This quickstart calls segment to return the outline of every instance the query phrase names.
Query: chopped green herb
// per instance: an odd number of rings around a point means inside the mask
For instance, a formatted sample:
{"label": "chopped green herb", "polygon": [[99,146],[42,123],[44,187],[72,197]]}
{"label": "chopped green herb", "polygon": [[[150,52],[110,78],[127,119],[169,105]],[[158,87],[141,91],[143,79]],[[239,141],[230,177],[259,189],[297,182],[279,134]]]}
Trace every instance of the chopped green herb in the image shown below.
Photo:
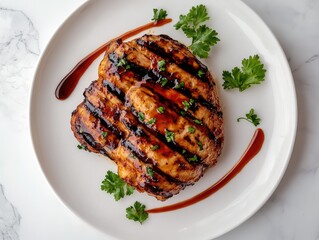
{"label": "chopped green herb", "polygon": [[189,127],[188,130],[189,133],[193,134],[195,132],[195,128],[193,127]]}
{"label": "chopped green herb", "polygon": [[186,112],[184,111],[180,111],[181,116],[185,116],[186,114]]}
{"label": "chopped green herb", "polygon": [[201,78],[201,77],[205,75],[205,72],[201,70],[200,69],[197,73],[197,76]]}
{"label": "chopped green herb", "polygon": [[101,136],[104,138],[106,138],[108,136],[108,132],[102,132]]}
{"label": "chopped green herb", "polygon": [[157,111],[161,114],[163,114],[165,111],[165,107],[161,106],[157,108]]}
{"label": "chopped green herb", "polygon": [[233,68],[231,72],[227,71],[223,71],[223,77],[224,81],[223,86],[224,89],[229,89],[238,88],[240,92],[241,92],[250,87],[254,84],[259,84],[263,81],[265,80],[265,76],[266,70],[261,62],[259,56],[257,55],[253,55],[255,56],[249,56],[248,60],[247,58],[242,60],[242,66],[240,70],[238,67]]}
{"label": "chopped green herb", "polygon": [[199,25],[201,24],[209,19],[209,18],[206,6],[201,4],[191,8],[187,15],[180,15],[179,20],[174,26],[177,30],[182,29],[186,36],[192,39],[192,43],[189,47],[194,54],[202,58],[207,58],[211,47],[215,45],[219,40],[216,35],[218,35],[216,31],[210,28],[205,25]]}
{"label": "chopped green herb", "polygon": [[162,77],[159,82],[161,83],[159,84],[163,87],[168,83],[168,79],[164,77]]}
{"label": "chopped green herb", "polygon": [[199,140],[197,143],[201,151],[202,149],[203,151],[203,145]]}
{"label": "chopped green herb", "polygon": [[174,87],[175,89],[179,89],[184,88],[185,83],[183,82],[179,82],[181,83],[177,83]]}
{"label": "chopped green herb", "polygon": [[255,126],[258,126],[259,125],[261,120],[255,112],[253,108],[251,108],[249,112],[249,113],[246,114],[246,118],[242,117],[238,118],[237,121],[238,122],[242,119],[243,119],[250,122]]}
{"label": "chopped green herb", "polygon": [[182,154],[185,154],[186,152],[186,150],[184,148],[182,151]]}
{"label": "chopped green herb", "polygon": [[202,121],[198,120],[199,119],[194,119],[194,122],[200,125],[202,125]]}
{"label": "chopped green herb", "polygon": [[160,146],[158,145],[153,145],[151,148],[151,150],[155,151],[155,150],[159,149]]}
{"label": "chopped green herb", "polygon": [[185,99],[182,103],[184,106],[184,110],[187,111],[189,110],[189,107],[190,109],[195,102],[194,99],[190,99],[188,103]]}
{"label": "chopped green herb", "polygon": [[196,155],[192,156],[194,157],[188,158],[189,163],[190,162],[198,162],[198,159]]}
{"label": "chopped green herb", "polygon": [[153,177],[154,173],[154,170],[151,168],[153,167],[147,166],[146,170],[147,174],[151,177]]}
{"label": "chopped green herb", "polygon": [[170,132],[169,130],[165,129],[165,137],[168,143],[169,142],[174,142],[174,132]]}
{"label": "chopped green herb", "polygon": [[81,150],[85,150],[86,152],[87,148],[87,147],[79,144],[78,143],[77,148]]}
{"label": "chopped green herb", "polygon": [[109,170],[105,176],[105,178],[102,182],[101,186],[101,190],[114,195],[115,200],[117,201],[122,198],[126,195],[130,195],[133,193],[134,189],[134,187],[128,185],[115,173]]}
{"label": "chopped green herb", "polygon": [[133,206],[126,208],[126,217],[131,220],[140,222],[141,225],[148,217],[148,212],[144,210],[146,206],[137,201],[136,201]]}
{"label": "chopped green herb", "polygon": [[167,11],[162,9],[158,10],[159,9],[153,9],[153,13],[154,13],[152,20],[155,21],[159,21],[165,19],[167,16]]}
{"label": "chopped green herb", "polygon": [[123,66],[126,70],[130,69],[130,66],[125,58],[121,58],[118,63],[117,66]]}
{"label": "chopped green herb", "polygon": [[166,68],[165,67],[166,63],[165,60],[161,60],[159,61],[158,62],[158,69],[161,71],[165,71]]}
{"label": "chopped green herb", "polygon": [[149,120],[148,123],[148,124],[153,125],[155,123],[157,119],[155,118],[153,118]]}
{"label": "chopped green herb", "polygon": [[137,156],[133,154],[132,154],[128,157],[135,159],[137,158]]}
{"label": "chopped green herb", "polygon": [[144,113],[140,112],[138,112],[138,118],[140,121],[144,121],[145,119]]}

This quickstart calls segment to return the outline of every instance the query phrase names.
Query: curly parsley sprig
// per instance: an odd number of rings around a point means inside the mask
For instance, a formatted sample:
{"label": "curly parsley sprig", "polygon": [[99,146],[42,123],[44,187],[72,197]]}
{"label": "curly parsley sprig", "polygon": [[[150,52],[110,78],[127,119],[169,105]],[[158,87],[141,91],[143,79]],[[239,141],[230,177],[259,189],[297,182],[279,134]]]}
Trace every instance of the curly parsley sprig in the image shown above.
{"label": "curly parsley sprig", "polygon": [[141,202],[136,201],[133,206],[126,208],[126,217],[131,220],[140,222],[142,224],[148,217],[148,212],[144,210],[146,206],[145,205],[140,203]]}
{"label": "curly parsley sprig", "polygon": [[259,125],[261,120],[255,112],[255,111],[252,107],[249,112],[250,113],[245,114],[246,117],[241,117],[237,119],[237,123],[238,122],[241,120],[245,120],[252,123],[254,126],[258,126]]}
{"label": "curly parsley sprig", "polygon": [[231,89],[238,88],[240,92],[241,92],[250,87],[254,84],[259,84],[263,81],[265,80],[265,76],[266,70],[260,60],[260,59],[259,55],[255,55],[253,56],[249,56],[249,58],[244,58],[242,61],[242,66],[240,70],[239,67],[237,67],[233,68],[231,72],[229,71],[223,71],[223,77],[224,81],[223,85],[224,89]]}
{"label": "curly parsley sprig", "polygon": [[101,188],[102,191],[106,191],[107,193],[114,194],[114,199],[117,201],[122,198],[124,198],[125,195],[131,195],[134,191],[134,187],[127,185],[119,176],[119,175],[109,170],[105,176],[105,179],[102,181]]}
{"label": "curly parsley sprig", "polygon": [[194,7],[192,7],[187,15],[180,15],[179,20],[174,26],[176,30],[180,29],[184,32],[187,37],[192,39],[192,43],[189,47],[192,52],[196,55],[201,58],[207,58],[212,46],[214,46],[220,39],[217,37],[218,33],[214,30],[205,25],[200,25],[211,18],[208,16],[207,7],[201,4]]}

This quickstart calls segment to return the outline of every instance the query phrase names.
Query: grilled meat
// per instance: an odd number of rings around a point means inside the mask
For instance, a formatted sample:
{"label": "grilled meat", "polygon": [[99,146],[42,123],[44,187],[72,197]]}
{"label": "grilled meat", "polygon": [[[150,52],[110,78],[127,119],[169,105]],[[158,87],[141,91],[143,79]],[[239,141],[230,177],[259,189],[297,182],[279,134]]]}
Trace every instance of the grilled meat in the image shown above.
{"label": "grilled meat", "polygon": [[185,186],[194,184],[203,174],[206,169],[216,163],[221,151],[223,143],[223,122],[221,108],[214,81],[206,66],[201,63],[185,46],[165,35],[145,35],[140,38],[127,42],[117,41],[111,42],[99,67],[99,78],[91,83],[84,93],[85,99],[72,114],[71,127],[77,140],[90,151],[107,156],[117,164],[119,176],[126,182],[141,192],[146,192],[160,200],[164,200],[180,192]]}

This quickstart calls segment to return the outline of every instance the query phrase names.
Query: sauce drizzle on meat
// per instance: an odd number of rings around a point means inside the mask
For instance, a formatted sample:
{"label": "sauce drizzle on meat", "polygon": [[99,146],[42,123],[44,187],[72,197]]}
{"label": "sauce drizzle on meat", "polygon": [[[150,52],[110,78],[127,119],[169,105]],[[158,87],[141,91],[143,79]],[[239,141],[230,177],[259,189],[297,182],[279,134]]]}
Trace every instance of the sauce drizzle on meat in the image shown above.
{"label": "sauce drizzle on meat", "polygon": [[203,200],[210,196],[219,190],[223,187],[235,177],[258,153],[262,147],[264,140],[264,133],[262,129],[258,128],[255,132],[246,150],[240,159],[232,169],[217,182],[207,189],[191,198],[178,203],[158,208],[147,210],[148,213],[159,213],[177,210],[191,205]]}
{"label": "sauce drizzle on meat", "polygon": [[106,51],[106,49],[110,42],[121,39],[123,41],[133,36],[151,28],[155,27],[159,27],[172,22],[172,19],[168,18],[154,22],[149,23],[129,31],[123,34],[116,38],[111,40],[104,44],[88,55],[81,60],[79,62],[60,82],[55,90],[55,94],[56,98],[60,100],[64,100],[69,97],[75,88],[79,81],[81,77],[94,60],[100,56],[100,55]]}

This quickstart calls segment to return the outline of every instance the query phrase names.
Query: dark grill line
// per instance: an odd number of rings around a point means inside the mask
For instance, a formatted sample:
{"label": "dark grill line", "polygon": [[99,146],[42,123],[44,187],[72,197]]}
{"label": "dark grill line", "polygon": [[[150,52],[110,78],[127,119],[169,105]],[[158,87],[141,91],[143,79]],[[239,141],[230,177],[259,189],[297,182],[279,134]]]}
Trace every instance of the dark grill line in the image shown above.
{"label": "dark grill line", "polygon": [[[173,62],[177,65],[182,69],[199,79],[204,82],[206,82],[210,84],[211,85],[212,84],[209,80],[207,76],[207,68],[197,61],[200,67],[197,71],[193,68],[185,61],[180,62],[173,58],[173,54],[168,54],[159,46],[154,42],[146,42],[140,38],[135,42],[139,45],[145,47],[149,50],[158,55],[164,59],[171,61],[169,62]],[[199,70],[203,71],[205,73],[202,78],[197,75]]]}
{"label": "dark grill line", "polygon": [[157,167],[156,166],[156,161],[155,161],[152,159],[148,158],[144,152],[142,152],[136,148],[136,146],[129,141],[128,140],[125,140],[121,141],[122,146],[123,146],[134,154],[137,158],[145,163],[150,164],[152,165],[153,169],[154,170],[159,174],[163,176],[168,180],[172,182],[174,182],[181,185],[185,185],[185,184],[176,179],[169,175],[165,173]]}
{"label": "dark grill line", "polygon": [[[198,163],[200,163],[202,161],[200,157],[198,155],[192,153],[178,145],[177,143],[167,142],[165,136],[160,133],[156,131],[151,128],[148,128],[145,122],[140,122],[141,125],[147,127],[147,131],[152,135],[154,136],[164,144],[174,151],[177,152],[183,156],[187,159],[192,157],[195,155],[197,156],[197,159],[199,159]],[[138,126],[134,125],[127,121],[123,120],[124,125],[134,134],[137,136],[143,136],[147,137],[149,134],[143,129]],[[136,112],[133,108],[133,112],[135,112],[136,114]],[[137,117],[137,115],[133,113],[136,117]]]}
{"label": "dark grill line", "polygon": [[101,123],[104,127],[108,129],[119,138],[122,138],[123,134],[118,128],[111,123],[105,118],[103,116],[101,109],[97,108],[92,104],[87,100],[89,99],[85,99],[84,104],[84,105],[87,109],[89,111],[97,118],[101,121]]}
{"label": "dark grill line", "polygon": [[[172,88],[174,88],[177,84],[181,82],[179,79],[174,78],[174,79],[166,72],[160,72],[153,70],[155,69],[150,70],[136,64],[130,61],[126,60],[131,68],[128,70],[132,71],[139,76],[138,80],[140,81],[145,80],[150,80],[156,83],[159,83],[160,79],[164,77],[168,79],[169,80],[165,86]],[[202,97],[196,98],[192,95],[190,90],[183,87],[184,88],[174,89],[183,95],[189,98],[192,98],[206,107],[210,110],[216,113],[217,113],[220,117],[222,113],[218,110],[216,106],[210,102],[209,102]],[[119,59],[115,52],[108,54],[109,59],[112,64],[112,68],[117,68],[117,66]],[[109,88],[113,88],[114,86],[111,82]]]}
{"label": "dark grill line", "polygon": [[84,142],[93,148],[96,149],[102,154],[110,158],[107,152],[103,149],[99,143],[95,142],[94,138],[88,133],[83,131],[83,129],[77,124],[76,123],[76,128],[77,132],[81,137]]}

